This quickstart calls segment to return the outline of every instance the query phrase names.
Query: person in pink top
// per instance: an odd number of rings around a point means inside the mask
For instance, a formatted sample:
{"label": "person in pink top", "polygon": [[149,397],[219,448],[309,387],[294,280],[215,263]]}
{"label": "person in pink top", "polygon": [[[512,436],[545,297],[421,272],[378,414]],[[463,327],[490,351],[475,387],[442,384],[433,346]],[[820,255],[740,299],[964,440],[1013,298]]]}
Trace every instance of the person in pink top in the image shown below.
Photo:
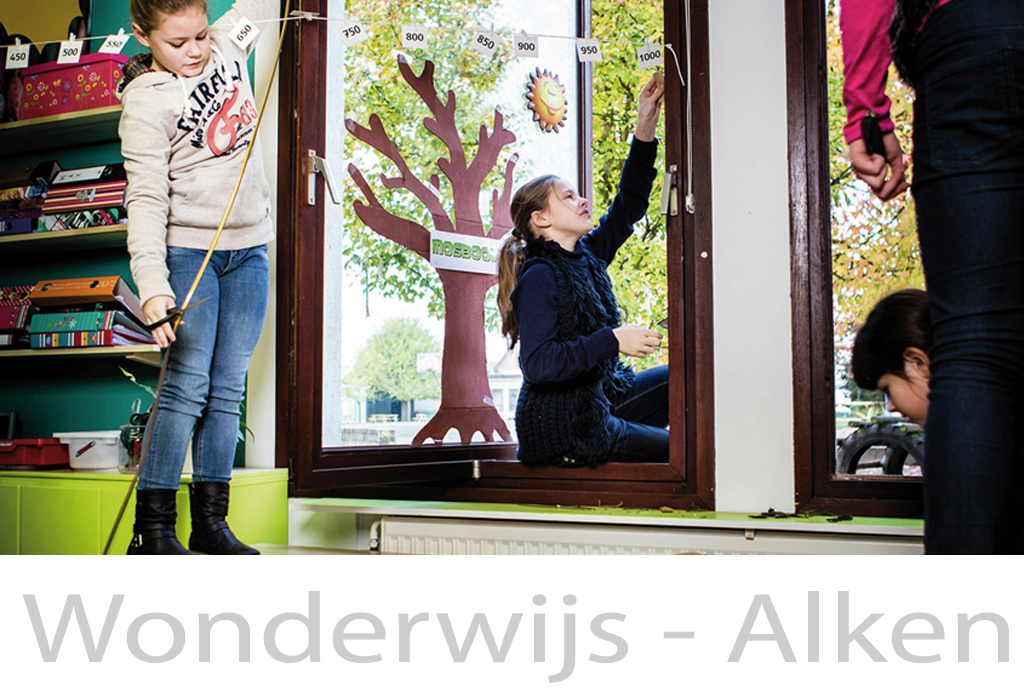
{"label": "person in pink top", "polygon": [[[855,174],[869,185],[877,196],[884,202],[908,190],[903,149],[894,133],[894,125],[890,117],[891,101],[885,92],[889,66],[893,59],[890,36],[897,4],[895,0],[843,0],[840,17],[844,63],[844,82],[843,97],[848,116],[843,135],[849,147],[849,158]],[[930,13],[951,0],[918,0],[900,3],[899,9],[912,5],[917,7],[902,13],[899,27],[904,30],[908,14],[920,18],[918,26],[922,27]],[[874,118],[882,135],[883,151],[869,153],[862,130],[863,118],[870,115]]]}
{"label": "person in pink top", "polygon": [[1024,553],[1024,531],[1013,515],[1024,499],[1024,3],[1020,0],[842,0],[841,21],[848,121],[844,132],[854,173],[882,200],[892,199],[908,189],[903,150],[893,131],[885,89],[889,63],[894,61],[903,80],[914,88],[914,196],[931,319],[929,401],[924,472],[925,549],[927,553]]}

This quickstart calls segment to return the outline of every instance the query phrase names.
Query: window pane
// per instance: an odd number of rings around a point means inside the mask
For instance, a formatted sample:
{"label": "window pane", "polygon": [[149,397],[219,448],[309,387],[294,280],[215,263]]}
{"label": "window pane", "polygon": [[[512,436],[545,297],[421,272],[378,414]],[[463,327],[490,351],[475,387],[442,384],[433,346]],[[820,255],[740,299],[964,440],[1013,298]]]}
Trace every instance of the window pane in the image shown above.
{"label": "window pane", "polygon": [[[664,28],[662,2],[621,2],[617,0],[595,0],[592,4],[592,34],[596,37],[615,37],[619,40],[602,42],[602,61],[595,63],[591,93],[593,98],[593,211],[602,213],[607,210],[617,192],[620,171],[628,152],[636,122],[639,91],[654,73],[652,69],[638,69],[637,48],[645,40],[661,44]],[[664,331],[658,324],[667,317],[667,268],[665,218],[659,213],[662,183],[660,176],[655,182],[647,213],[636,225],[633,236],[619,251],[609,268],[623,324],[636,324]],[[649,358],[630,360],[634,369],[639,370],[668,362],[667,344]],[[670,53],[666,52],[664,70],[671,80],[675,69]],[[664,117],[659,124],[658,136],[662,143],[658,166],[664,158]]]}
{"label": "window pane", "polygon": [[[540,39],[539,58],[515,58],[508,38],[522,30],[532,34],[574,36],[576,3],[564,0],[545,3],[542,14],[530,0],[466,0],[426,5],[395,1],[349,3],[348,11],[362,21],[369,38],[346,49],[339,21],[329,35],[327,152],[343,202],[325,207],[323,386],[323,446],[407,445],[440,427],[446,442],[461,442],[460,431],[446,428],[446,403],[454,395],[475,400],[474,409],[488,411],[514,435],[514,396],[521,381],[514,356],[508,356],[498,330],[494,291],[468,293],[460,282],[442,279],[425,259],[404,245],[417,246],[418,234],[449,224],[455,233],[479,235],[492,227],[491,193],[503,194],[506,164],[516,152],[513,187],[549,171],[577,181],[578,92],[574,43],[565,39]],[[413,76],[421,76],[428,58],[434,65],[433,82],[443,103],[453,90],[456,102],[455,121],[468,161],[477,154],[481,124],[493,135],[496,108],[503,114],[503,126],[515,134],[515,142],[502,147],[482,185],[468,193],[465,184],[452,184],[437,160],[451,157],[445,144],[423,127],[424,118],[445,119],[431,111],[399,70],[403,24],[423,25],[429,48],[406,50]],[[563,89],[568,113],[541,130],[524,96],[543,77],[554,90]],[[489,59],[472,48],[475,30],[491,25],[501,38]],[[380,137],[361,132],[379,147],[371,147],[345,129],[346,119],[364,128],[383,129]],[[358,205],[378,201],[388,222]],[[379,150],[390,143],[407,172]],[[400,243],[384,238],[399,229],[414,231]],[[343,3],[329,3],[333,19],[343,19]],[[423,204],[435,194],[443,215]],[[485,439],[479,431],[472,432],[473,441]],[[480,276],[466,284],[480,286]]]}
{"label": "window pane", "polygon": [[[846,155],[846,143],[842,132],[846,122],[846,111],[842,100],[843,66],[840,39],[838,0],[828,0],[829,109],[834,341],[836,372],[835,406],[837,445],[835,478],[872,476],[896,478],[921,476],[922,432],[899,415],[888,413],[882,393],[862,390],[855,385],[849,373],[850,355],[855,332],[879,299],[899,289],[924,287],[912,198],[908,193],[889,203],[880,203],[865,185],[852,175]],[[911,143],[913,92],[891,71],[888,92],[893,101],[891,114],[902,143]]]}

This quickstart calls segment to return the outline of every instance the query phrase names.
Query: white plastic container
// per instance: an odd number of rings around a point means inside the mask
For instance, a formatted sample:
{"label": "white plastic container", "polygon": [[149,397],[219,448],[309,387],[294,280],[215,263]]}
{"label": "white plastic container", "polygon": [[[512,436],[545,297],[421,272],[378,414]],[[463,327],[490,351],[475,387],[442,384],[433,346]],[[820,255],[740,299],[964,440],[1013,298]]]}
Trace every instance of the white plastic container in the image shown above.
{"label": "white plastic container", "polygon": [[124,456],[125,462],[128,455],[120,443],[120,431],[115,429],[110,431],[54,433],[53,437],[68,445],[69,449],[70,465],[71,469],[116,469]]}

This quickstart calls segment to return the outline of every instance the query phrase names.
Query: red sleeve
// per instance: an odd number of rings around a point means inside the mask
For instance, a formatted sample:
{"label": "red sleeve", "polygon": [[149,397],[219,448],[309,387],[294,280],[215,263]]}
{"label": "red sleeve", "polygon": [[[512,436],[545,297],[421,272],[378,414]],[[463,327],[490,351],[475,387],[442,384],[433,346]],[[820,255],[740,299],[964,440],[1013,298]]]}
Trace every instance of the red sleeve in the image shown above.
{"label": "red sleeve", "polygon": [[894,131],[894,125],[889,117],[891,102],[885,93],[888,69],[891,59],[888,30],[892,18],[895,0],[842,0],[840,22],[844,67],[844,81],[843,98],[847,111],[847,124],[843,132],[847,143],[861,138],[860,121],[870,111],[879,116],[879,124],[883,132]]}

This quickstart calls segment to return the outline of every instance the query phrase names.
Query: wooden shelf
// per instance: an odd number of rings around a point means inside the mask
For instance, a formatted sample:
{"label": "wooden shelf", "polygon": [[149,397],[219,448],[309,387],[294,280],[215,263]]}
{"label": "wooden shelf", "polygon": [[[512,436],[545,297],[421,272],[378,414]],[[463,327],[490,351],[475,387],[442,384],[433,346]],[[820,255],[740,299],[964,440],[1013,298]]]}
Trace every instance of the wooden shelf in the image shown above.
{"label": "wooden shelf", "polygon": [[0,124],[0,150],[5,156],[19,153],[60,148],[68,146],[77,147],[91,144],[116,141],[118,137],[118,125],[122,108],[118,105],[27,120]]}
{"label": "wooden shelf", "polygon": [[127,226],[123,224],[71,230],[49,231],[0,236],[0,247],[4,254],[16,252],[59,251],[74,251],[87,249],[126,247]]}
{"label": "wooden shelf", "polygon": [[154,366],[160,366],[161,354],[159,347],[155,345],[142,345],[140,346],[115,346],[45,349],[26,349],[0,350],[0,359],[29,358],[110,358],[122,357],[142,363]]}

